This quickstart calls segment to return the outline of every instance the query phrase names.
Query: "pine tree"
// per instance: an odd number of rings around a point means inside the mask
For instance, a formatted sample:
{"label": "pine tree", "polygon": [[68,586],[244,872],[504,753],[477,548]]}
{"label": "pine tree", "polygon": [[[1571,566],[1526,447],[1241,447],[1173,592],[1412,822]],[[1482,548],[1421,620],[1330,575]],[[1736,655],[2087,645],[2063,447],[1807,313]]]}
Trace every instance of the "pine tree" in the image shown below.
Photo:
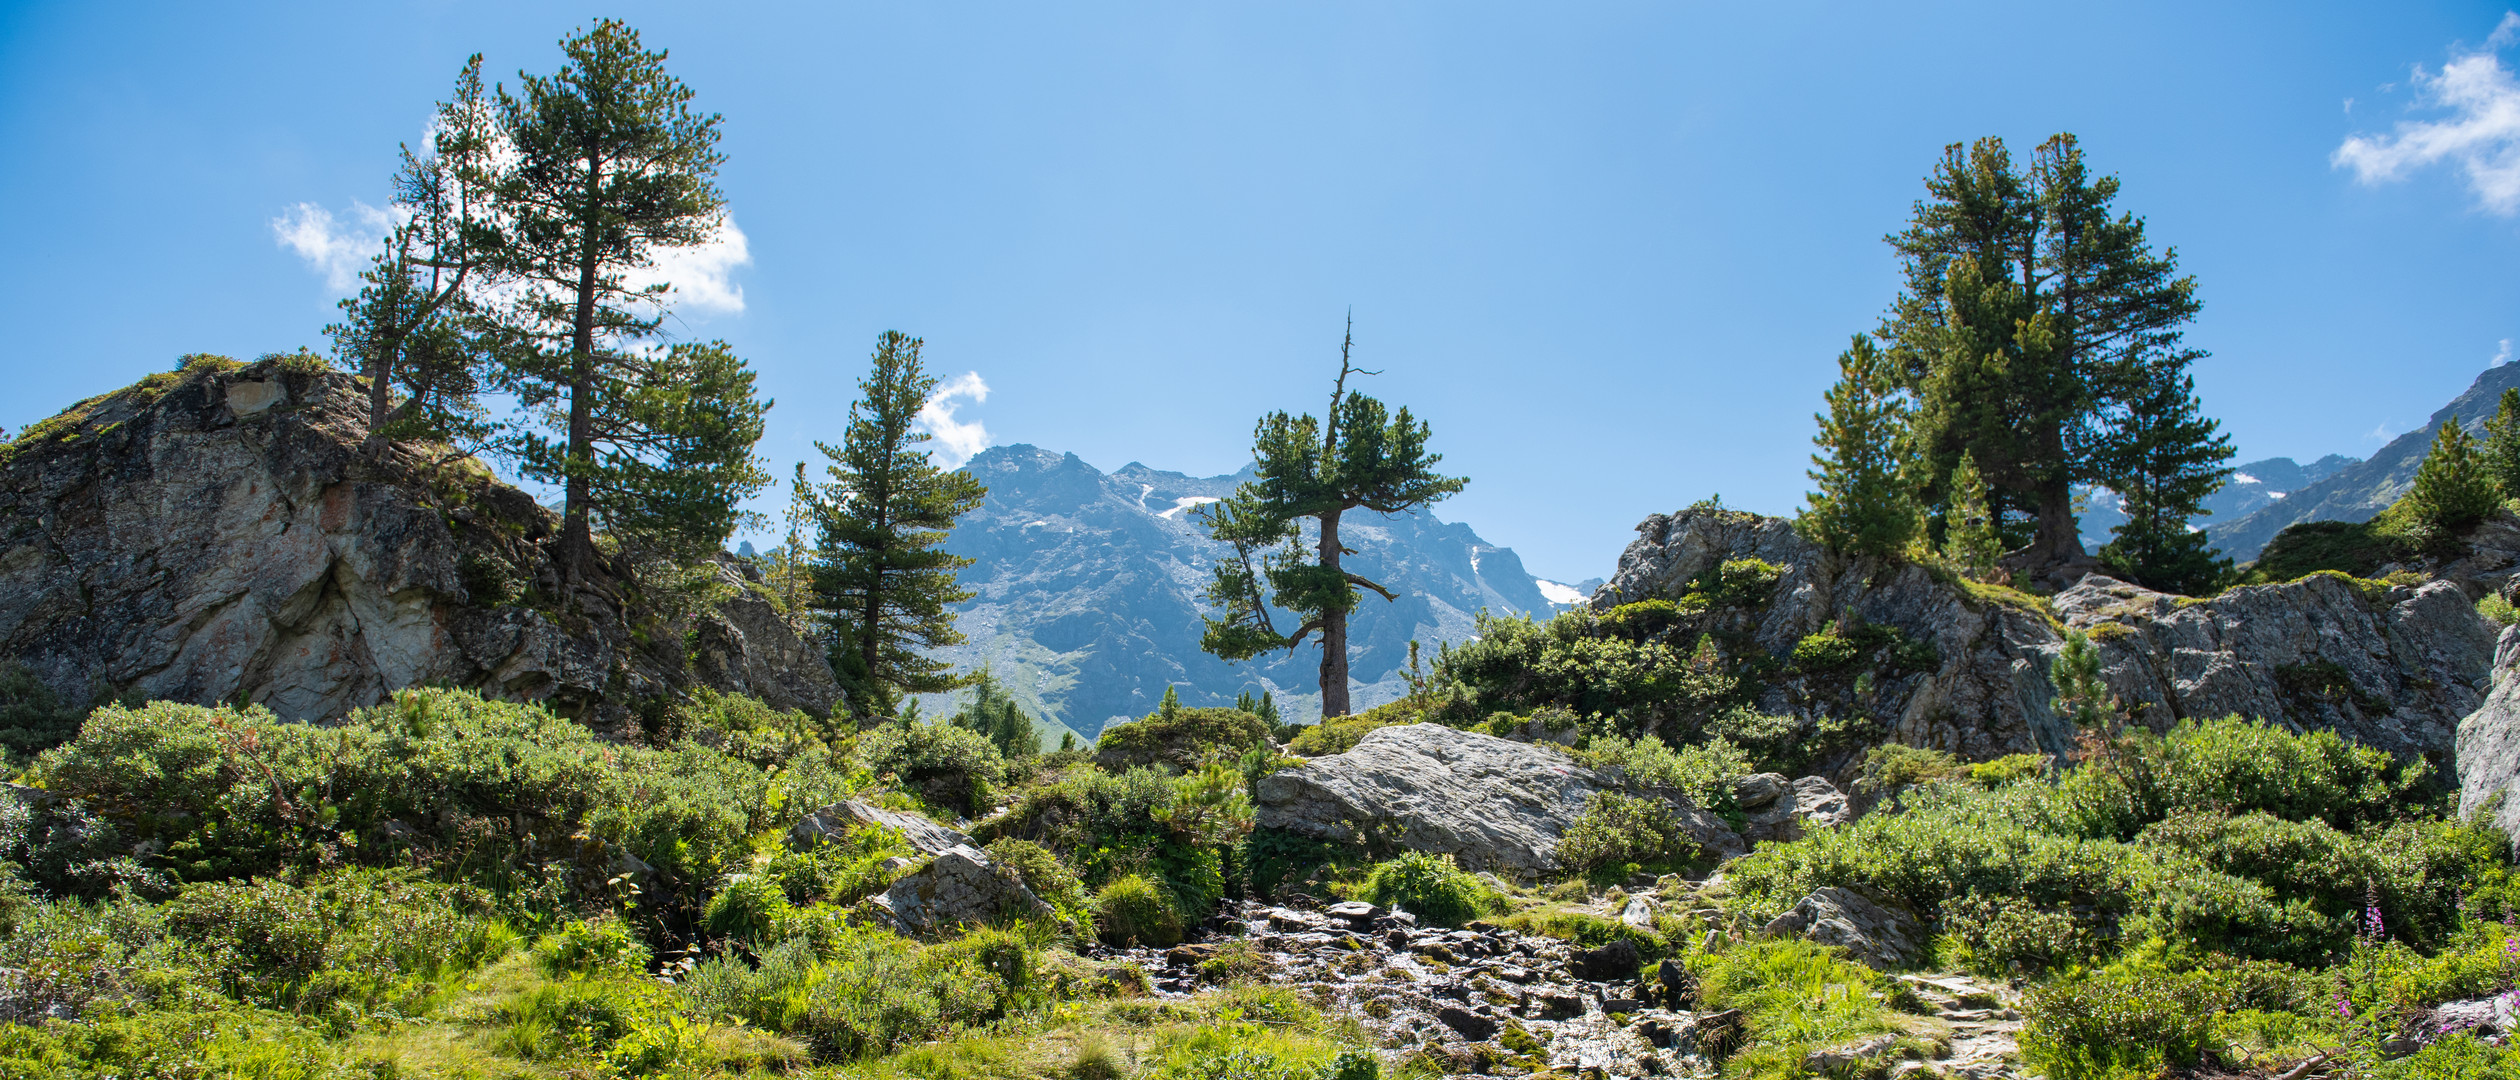
{"label": "pine tree", "polygon": [[2086,634],[2078,631],[2068,635],[2059,654],[2051,663],[2050,676],[2059,694],[2051,703],[2052,710],[2079,731],[2096,735],[2109,735],[2115,725],[2116,711],[2102,678],[2098,653]]}
{"label": "pine tree", "polygon": [[2415,524],[2439,534],[2452,534],[2480,523],[2499,509],[2502,497],[2487,472],[2487,462],[2455,417],[2444,421],[2431,448],[2417,470],[2409,490],[2393,510]]}
{"label": "pine tree", "polygon": [[752,451],[761,436],[769,404],[755,395],[755,374],[722,342],[677,343],[666,350],[623,356],[601,373],[589,396],[583,435],[591,467],[578,474],[588,517],[635,558],[687,564],[717,551],[736,528],[757,520],[739,504],[768,486],[772,479]]}
{"label": "pine tree", "polygon": [[2119,576],[2156,590],[2199,595],[2230,569],[2228,560],[2217,559],[2205,533],[2190,526],[2190,519],[2209,513],[2200,504],[2224,484],[2234,452],[2229,437],[2218,432],[2218,422],[2202,416],[2187,369],[2191,354],[2169,354],[2146,361],[2138,371],[2136,384],[2123,395],[2126,414],[2117,426],[2122,437],[2111,441],[2094,457],[2101,482],[2121,497],[2128,520],[2113,529],[2114,539],[2098,553],[2102,564]]}
{"label": "pine tree", "polygon": [[2496,413],[2484,422],[2486,436],[2482,452],[2488,474],[2494,480],[2503,498],[2520,498],[2520,388],[2506,388],[2501,395]]}
{"label": "pine tree", "polygon": [[451,101],[440,104],[427,146],[418,154],[405,145],[393,184],[393,208],[403,216],[362,275],[362,290],[339,303],[345,320],[325,328],[341,357],[354,366],[369,384],[369,444],[407,438],[469,445],[486,439],[493,431],[477,398],[501,338],[483,317],[479,297],[496,282],[490,262],[498,247],[491,190],[497,182],[491,116],[481,81],[481,56],[468,60]]}
{"label": "pine tree", "polygon": [[1983,579],[1991,574],[2003,552],[2003,542],[1986,487],[1971,455],[1963,452],[1947,484],[1952,492],[1950,508],[1946,516],[1944,557],[1969,576]]}
{"label": "pine tree", "polygon": [[1908,413],[1894,373],[1869,338],[1858,334],[1838,359],[1842,377],[1827,394],[1828,413],[1815,416],[1820,429],[1813,441],[1823,451],[1811,457],[1816,468],[1807,474],[1820,488],[1807,496],[1810,505],[1797,523],[1807,537],[1847,554],[1858,556],[1892,556],[1904,553],[1914,536],[1917,514],[1902,467]]}
{"label": "pine tree", "polygon": [[[705,243],[722,227],[724,202],[717,186],[719,117],[691,111],[692,91],[664,70],[665,52],[642,50],[636,30],[609,18],[561,42],[567,63],[551,77],[521,76],[520,93],[496,92],[497,131],[513,154],[496,184],[497,211],[502,219],[501,269],[527,284],[506,321],[528,347],[509,351],[504,380],[525,408],[546,419],[557,438],[528,434],[509,447],[529,476],[562,486],[565,503],[561,540],[563,573],[575,574],[590,555],[601,487],[611,486],[597,428],[616,393],[674,393],[671,386],[649,386],[634,343],[653,337],[666,317],[671,290],[664,284],[633,288],[625,274],[652,266],[658,252]],[[608,408],[615,419],[636,416],[641,407]],[[634,431],[621,445],[639,442]]]}
{"label": "pine tree", "polygon": [[[2025,543],[2035,566],[2084,558],[2072,504],[2074,485],[2095,480],[2094,451],[2127,435],[2111,425],[2113,393],[2138,357],[2180,351],[2181,327],[2198,312],[2193,279],[2177,275],[2175,251],[2153,253],[2140,218],[2113,212],[2119,181],[2090,176],[2075,138],[2060,134],[2040,146],[2027,171],[2016,167],[2000,138],[1951,145],[1926,182],[1928,198],[1917,203],[1910,228],[1888,239],[1900,254],[1907,281],[1882,332],[1905,386],[1917,396],[1913,423],[1924,476],[1949,477],[1961,452],[1971,453],[1992,490],[1989,504],[2008,544]],[[1926,493],[1948,511],[1951,492],[1940,488]],[[2017,520],[2030,526],[2022,536],[2008,524]]]}
{"label": "pine tree", "polygon": [[829,460],[829,481],[814,494],[818,536],[812,573],[813,608],[828,616],[834,667],[858,717],[882,716],[902,694],[946,692],[965,684],[948,665],[919,651],[963,642],[948,607],[974,595],[956,586],[955,573],[973,561],[939,549],[958,517],[981,504],[987,489],[966,472],[942,470],[919,445],[932,438],[912,425],[939,380],[925,372],[920,359],[922,341],[890,330],[881,335],[841,445],[815,444]]}
{"label": "pine tree", "polygon": [[1033,720],[985,666],[971,681],[973,697],[951,720],[954,724],[985,736],[1009,759],[1033,756],[1039,752],[1039,739]]}
{"label": "pine tree", "polygon": [[[1350,711],[1348,615],[1361,600],[1360,587],[1396,601],[1390,589],[1342,568],[1341,516],[1359,507],[1387,515],[1412,512],[1460,491],[1467,481],[1433,472],[1442,455],[1425,452],[1430,428],[1403,407],[1393,416],[1379,400],[1345,388],[1350,376],[1372,373],[1351,366],[1352,324],[1324,421],[1279,411],[1262,418],[1256,429],[1254,453],[1259,478],[1203,510],[1202,517],[1214,538],[1232,544],[1233,552],[1219,563],[1205,596],[1225,617],[1207,620],[1201,648],[1226,660],[1244,660],[1278,647],[1291,651],[1318,632],[1322,651],[1319,680],[1323,717],[1345,716]],[[1301,621],[1290,633],[1277,630],[1270,608],[1292,612]],[[1301,537],[1306,520],[1314,526],[1313,552],[1305,552]]]}

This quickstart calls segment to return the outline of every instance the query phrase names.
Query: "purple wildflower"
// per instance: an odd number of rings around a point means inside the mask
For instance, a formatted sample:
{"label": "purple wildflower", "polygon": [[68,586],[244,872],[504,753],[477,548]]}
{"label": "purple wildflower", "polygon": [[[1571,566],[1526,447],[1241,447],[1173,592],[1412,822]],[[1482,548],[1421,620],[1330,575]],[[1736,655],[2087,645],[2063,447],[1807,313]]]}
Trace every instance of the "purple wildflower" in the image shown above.
{"label": "purple wildflower", "polygon": [[2386,932],[2380,907],[2375,903],[2367,907],[2365,923],[2366,934],[2369,940],[2376,942],[2385,938]]}
{"label": "purple wildflower", "polygon": [[2344,994],[2340,993],[2337,999],[2337,1010],[2341,1019],[2350,1020],[2354,1014],[2350,1001]]}

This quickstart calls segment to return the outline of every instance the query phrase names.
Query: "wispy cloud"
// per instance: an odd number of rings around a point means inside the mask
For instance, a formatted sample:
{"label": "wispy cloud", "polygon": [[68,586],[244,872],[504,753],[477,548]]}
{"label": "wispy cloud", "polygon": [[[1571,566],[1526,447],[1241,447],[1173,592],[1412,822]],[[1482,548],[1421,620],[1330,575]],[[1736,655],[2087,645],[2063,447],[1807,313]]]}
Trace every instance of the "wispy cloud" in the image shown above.
{"label": "wispy cloud", "polygon": [[936,449],[930,452],[947,468],[957,468],[990,445],[990,438],[979,420],[962,421],[954,418],[961,399],[977,404],[986,400],[990,389],[976,372],[967,373],[944,382],[929,396],[916,418],[915,426],[933,435]]}
{"label": "wispy cloud", "polygon": [[679,311],[732,315],[746,310],[742,287],[730,281],[734,270],[750,263],[747,238],[729,215],[709,241],[693,247],[658,250],[651,267],[625,275],[626,283],[636,287],[660,281],[673,285],[672,304]]}
{"label": "wispy cloud", "polygon": [[2509,362],[2512,358],[2512,339],[2506,338],[2498,340],[2498,349],[2488,366],[2499,366]]}
{"label": "wispy cloud", "polygon": [[2398,433],[2392,430],[2390,425],[2385,421],[2374,427],[2365,437],[2368,441],[2385,444],[2395,437]]}
{"label": "wispy cloud", "polygon": [[269,223],[280,246],[295,252],[325,278],[328,289],[344,294],[350,292],[387,234],[398,222],[397,213],[354,201],[346,222],[315,203],[299,203]]}
{"label": "wispy cloud", "polygon": [[2401,122],[2390,136],[2349,136],[2332,155],[2333,166],[2352,169],[2361,182],[2375,184],[2398,179],[2413,170],[2448,161],[2462,170],[2483,208],[2505,217],[2520,211],[2520,84],[2497,53],[2520,40],[2520,13],[2507,13],[2482,47],[2470,51],[2453,48],[2451,60],[2435,73],[2417,64],[2410,79],[2419,106],[2448,110],[2448,115],[2436,120]]}

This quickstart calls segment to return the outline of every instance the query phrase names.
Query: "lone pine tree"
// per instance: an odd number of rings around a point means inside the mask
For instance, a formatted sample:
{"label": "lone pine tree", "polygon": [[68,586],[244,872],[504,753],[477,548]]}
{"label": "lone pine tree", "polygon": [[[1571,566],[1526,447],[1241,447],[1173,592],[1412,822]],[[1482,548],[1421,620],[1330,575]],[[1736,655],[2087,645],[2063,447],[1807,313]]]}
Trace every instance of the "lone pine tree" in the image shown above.
{"label": "lone pine tree", "polygon": [[887,715],[902,694],[941,693],[967,684],[950,666],[919,651],[961,643],[949,606],[974,595],[956,585],[956,573],[973,560],[940,550],[956,519],[980,504],[988,490],[968,473],[944,470],[919,446],[933,437],[913,424],[938,382],[921,365],[922,340],[889,330],[880,336],[841,445],[815,444],[826,457],[828,479],[811,497],[818,534],[811,572],[813,607],[828,618],[833,665],[859,717]]}
{"label": "lone pine tree", "polygon": [[[627,273],[652,266],[657,251],[706,243],[723,226],[723,198],[715,185],[720,117],[691,111],[692,90],[665,71],[666,52],[643,50],[636,30],[616,20],[605,20],[561,42],[567,63],[551,77],[522,76],[520,91],[496,93],[497,130],[513,154],[494,189],[503,227],[501,269],[527,285],[509,320],[527,347],[513,351],[506,383],[557,432],[556,439],[528,433],[512,447],[527,473],[563,488],[562,567],[573,573],[589,555],[600,488],[638,487],[609,481],[600,474],[613,467],[598,446],[598,416],[607,410],[608,395],[646,392],[658,370],[641,366],[632,344],[656,334],[671,299],[668,284],[631,285]],[[630,405],[611,410],[616,417],[635,417],[646,410]]]}
{"label": "lone pine tree", "polygon": [[2486,470],[2504,498],[2520,497],[2520,388],[2506,388],[2500,397],[2496,413],[2484,422],[2486,436],[2482,450]]}
{"label": "lone pine tree", "polygon": [[[1319,680],[1323,718],[1349,714],[1348,618],[1365,588],[1394,601],[1392,590],[1343,568],[1340,526],[1344,512],[1361,508],[1385,514],[1409,513],[1461,491],[1468,480],[1434,473],[1442,455],[1427,453],[1428,426],[1402,407],[1393,415],[1381,402],[1345,387],[1351,376],[1375,374],[1352,366],[1352,326],[1341,347],[1341,366],[1324,420],[1275,411],[1258,421],[1254,446],[1257,476],[1202,514],[1213,537],[1232,545],[1232,553],[1218,563],[1205,597],[1224,614],[1207,620],[1202,649],[1235,662],[1275,649],[1292,650],[1317,633],[1322,653]],[[1297,621],[1292,631],[1279,631],[1271,608],[1291,613]],[[1315,532],[1308,551],[1302,536],[1307,522]]]}
{"label": "lone pine tree", "polygon": [[2412,523],[2437,533],[2450,533],[2472,527],[2494,513],[2501,504],[2501,494],[2487,471],[2487,463],[2455,416],[2444,421],[2430,450],[2418,467],[2408,492],[2394,510],[2407,516]]}
{"label": "lone pine tree", "polygon": [[2184,360],[2174,354],[2142,361],[2124,398],[2125,412],[2117,427],[2117,437],[2103,442],[2093,457],[2100,482],[2120,496],[2127,520],[2113,529],[2113,539],[2098,553],[2101,563],[2118,576],[2158,590],[2190,594],[2205,592],[2229,567],[2229,561],[2218,559],[2204,532],[2191,526],[2191,519],[2209,514],[2201,502],[2221,487],[2232,471],[2226,464],[2235,453],[2229,438],[2218,431],[2218,422],[2202,416]]}
{"label": "lone pine tree", "polygon": [[2058,134],[2039,147],[2026,170],[2016,166],[2000,138],[1950,146],[1929,176],[1908,228],[1887,238],[1901,256],[1906,282],[1881,330],[1904,386],[1916,396],[1916,443],[1930,504],[1949,507],[1951,474],[1963,452],[1970,454],[1992,490],[1994,516],[2008,546],[2026,543],[2032,567],[2082,560],[2084,553],[2072,507],[2075,485],[2105,481],[2094,461],[2098,449],[2127,435],[2116,423],[2127,414],[2120,392],[2143,359],[2168,356],[2181,366],[2203,354],[2180,347],[2181,328],[2198,312],[2194,278],[2178,275],[2175,250],[2154,253],[2139,218],[2112,210],[2120,186],[2116,177],[2091,177],[2074,136]]}

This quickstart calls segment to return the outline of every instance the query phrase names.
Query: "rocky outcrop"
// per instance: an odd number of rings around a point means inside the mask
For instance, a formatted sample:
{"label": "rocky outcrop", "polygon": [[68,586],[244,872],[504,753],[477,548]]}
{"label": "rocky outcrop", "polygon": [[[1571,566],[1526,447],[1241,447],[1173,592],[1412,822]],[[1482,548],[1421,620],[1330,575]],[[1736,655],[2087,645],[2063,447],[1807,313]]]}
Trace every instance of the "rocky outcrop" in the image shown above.
{"label": "rocky outcrop", "polygon": [[1553,750],[1429,723],[1377,728],[1346,753],[1320,758],[1261,779],[1258,786],[1258,825],[1324,839],[1348,841],[1372,838],[1415,850],[1453,855],[1464,868],[1530,876],[1554,869],[1556,843],[1593,793],[1607,786],[1599,775]]}
{"label": "rocky outcrop", "polygon": [[229,369],[204,363],[86,402],[21,434],[0,461],[0,659],[22,664],[72,702],[126,694],[203,703],[251,701],[293,720],[335,716],[416,683],[443,682],[544,703],[586,719],[621,719],[634,703],[704,684],[752,694],[777,707],[827,712],[840,696],[826,665],[729,569],[730,603],[674,621],[653,614],[625,569],[601,565],[564,588],[551,560],[555,517],[474,461],[407,446],[365,449],[364,392],[356,380],[295,357]]}
{"label": "rocky outcrop", "polygon": [[[1781,568],[1772,596],[1744,625],[1740,637],[1775,661],[1788,660],[1801,640],[1837,626],[1863,625],[1894,630],[1903,640],[1930,645],[1931,666],[1875,672],[1852,688],[1787,672],[1760,688],[1761,709],[1807,720],[1877,718],[1890,741],[1945,750],[1972,761],[2021,752],[2058,753],[2070,749],[2074,733],[2052,713],[2048,667],[2069,629],[2088,631],[2099,646],[2108,687],[2146,724],[2164,728],[2182,718],[2237,715],[2332,729],[2390,751],[2448,757],[2462,719],[2483,701],[2492,655],[2490,631],[2472,607],[2473,595],[2494,583],[2480,577],[2391,586],[2326,573],[2283,584],[2246,587],[2204,600],[2167,596],[2094,574],[2050,598],[1965,582],[1901,561],[1841,558],[1802,538],[1786,520],[1699,506],[1643,522],[1616,575],[1592,600],[1597,611],[1652,598],[1678,598],[1694,580],[1728,560],[1756,558]],[[1822,771],[1843,777],[1859,751],[1823,764]]]}
{"label": "rocky outcrop", "polygon": [[928,864],[900,878],[869,903],[904,933],[925,934],[962,926],[982,926],[1007,916],[1050,915],[1051,909],[1008,871],[998,866],[981,849],[957,845],[935,856]]}
{"label": "rocky outcrop", "polygon": [[1852,890],[1833,886],[1819,888],[1765,926],[1764,933],[1777,936],[1802,936],[1817,943],[1845,949],[1851,957],[1880,971],[1911,966],[1924,957],[1925,934],[1914,916],[1881,905]]}
{"label": "rocky outcrop", "polygon": [[2457,734],[2457,771],[2461,790],[2460,813],[2469,815],[2491,804],[2495,806],[2494,821],[2510,835],[2520,838],[2520,626],[2503,630],[2497,644],[2492,690],[2480,707],[2460,723]]}
{"label": "rocky outcrop", "polygon": [[787,843],[795,850],[809,850],[821,843],[837,839],[856,829],[870,827],[889,829],[900,834],[913,849],[927,855],[941,855],[957,847],[976,846],[969,836],[937,824],[919,815],[890,811],[856,800],[845,800],[807,815],[787,832]]}
{"label": "rocky outcrop", "polygon": [[2095,575],[2054,598],[2065,625],[2092,634],[2110,689],[2145,723],[2159,727],[2181,718],[2234,716],[2287,720],[2304,727],[2325,728],[2394,753],[2446,756],[2457,742],[2460,723],[2482,703],[2494,657],[2493,633],[2457,581],[2388,586],[2324,572],[2285,584],[2242,587],[2202,601],[2174,597]]}
{"label": "rocky outcrop", "polygon": [[1734,800],[1745,817],[1738,834],[1746,843],[1787,842],[1801,838],[1814,830],[1840,824],[1852,817],[1846,796],[1825,778],[1812,775],[1788,781],[1780,774],[1768,773],[1741,777],[1733,783]]}

